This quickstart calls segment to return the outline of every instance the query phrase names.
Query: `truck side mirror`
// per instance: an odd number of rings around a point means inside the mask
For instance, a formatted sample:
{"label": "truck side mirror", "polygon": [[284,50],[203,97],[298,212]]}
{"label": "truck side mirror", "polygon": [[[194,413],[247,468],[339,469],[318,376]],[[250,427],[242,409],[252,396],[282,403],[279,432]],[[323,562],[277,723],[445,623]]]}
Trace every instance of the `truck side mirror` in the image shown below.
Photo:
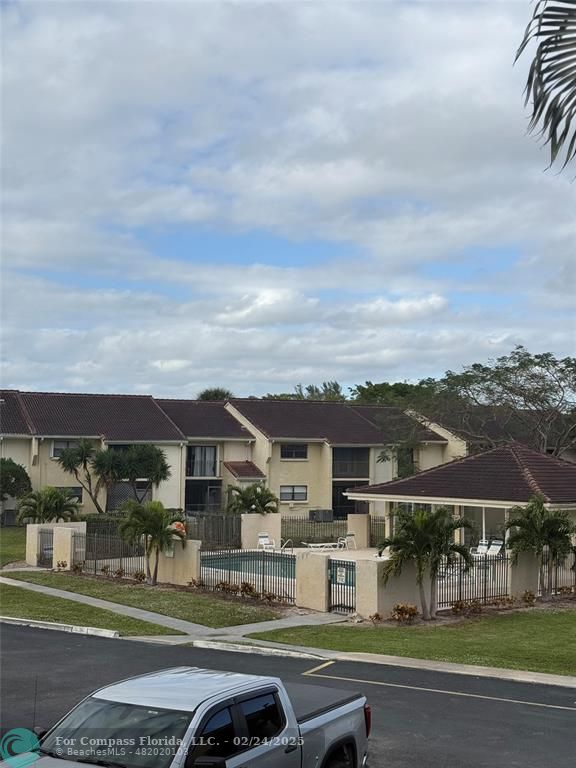
{"label": "truck side mirror", "polygon": [[226,760],[221,757],[216,757],[204,756],[196,759],[193,764],[193,768],[226,768]]}

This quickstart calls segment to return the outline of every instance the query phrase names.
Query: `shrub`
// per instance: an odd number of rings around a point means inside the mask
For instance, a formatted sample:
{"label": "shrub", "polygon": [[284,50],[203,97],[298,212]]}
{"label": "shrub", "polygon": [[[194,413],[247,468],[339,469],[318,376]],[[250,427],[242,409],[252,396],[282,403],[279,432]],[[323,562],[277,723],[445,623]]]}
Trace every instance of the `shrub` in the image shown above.
{"label": "shrub", "polygon": [[411,624],[418,615],[418,610],[416,606],[411,604],[396,604],[393,608],[390,618],[401,623]]}
{"label": "shrub", "polygon": [[252,583],[248,582],[242,582],[240,586],[240,594],[245,597],[256,597],[258,593],[255,587]]}
{"label": "shrub", "polygon": [[137,582],[142,583],[146,580],[146,574],[142,571],[136,571],[133,575],[133,577]]}
{"label": "shrub", "polygon": [[102,574],[105,576],[109,576],[110,572],[110,567],[109,565],[105,565],[100,569]]}
{"label": "shrub", "polygon": [[187,584],[191,587],[200,589],[205,587],[205,582],[201,579],[193,579]]}
{"label": "shrub", "polygon": [[58,561],[56,565],[56,569],[59,571],[64,570],[67,568],[67,561],[63,560],[62,561]]}
{"label": "shrub", "polygon": [[576,592],[576,587],[567,586],[563,586],[558,589],[558,594],[562,596],[569,596]]}
{"label": "shrub", "polygon": [[120,579],[122,579],[124,577],[125,573],[124,569],[121,567],[119,567],[114,573],[114,577]]}
{"label": "shrub", "polygon": [[71,568],[71,572],[75,574],[82,574],[84,570],[85,566],[85,561],[80,561],[82,562],[77,562],[72,565]]}
{"label": "shrub", "polygon": [[263,601],[269,603],[269,604],[275,602],[279,601],[279,597],[273,592],[263,592],[260,596]]}
{"label": "shrub", "polygon": [[468,601],[458,600],[451,603],[451,610],[454,615],[459,615],[472,616],[481,614],[483,608],[482,603],[478,600],[472,600]]}
{"label": "shrub", "polygon": [[522,594],[522,599],[525,605],[530,607],[535,605],[536,601],[536,595],[533,591],[527,590]]}
{"label": "shrub", "polygon": [[377,612],[376,612],[368,617],[369,621],[374,625],[383,621],[383,618],[381,614]]}

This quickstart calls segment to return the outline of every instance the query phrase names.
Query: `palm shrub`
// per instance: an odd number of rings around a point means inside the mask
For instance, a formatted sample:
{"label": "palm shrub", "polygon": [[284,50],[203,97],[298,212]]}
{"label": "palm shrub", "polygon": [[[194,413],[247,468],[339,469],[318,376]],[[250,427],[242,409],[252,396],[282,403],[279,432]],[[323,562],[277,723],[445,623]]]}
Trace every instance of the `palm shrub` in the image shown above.
{"label": "palm shrub", "polygon": [[279,511],[279,501],[272,491],[261,482],[243,486],[231,486],[229,490],[231,494],[227,509],[229,512],[238,514],[249,513],[257,513],[261,514],[276,513]]}
{"label": "palm shrub", "polygon": [[[437,610],[437,592],[436,579],[441,566],[445,563],[462,558],[468,567],[472,560],[467,548],[454,542],[454,533],[461,528],[471,528],[471,523],[463,518],[453,518],[451,512],[442,506],[432,511],[417,509],[413,512],[399,509],[396,518],[394,535],[381,542],[379,549],[380,556],[385,548],[390,548],[390,558],[385,561],[383,573],[385,584],[392,575],[400,575],[404,566],[412,562],[416,568],[416,576],[423,620],[435,619]],[[427,577],[430,578],[430,601],[428,602],[424,582]]]}
{"label": "palm shrub", "polygon": [[78,502],[72,499],[69,491],[47,486],[40,490],[31,492],[22,498],[18,505],[18,522],[45,523],[62,521],[66,522],[76,517],[79,507]]}
{"label": "palm shrub", "polygon": [[553,582],[553,569],[563,562],[572,550],[571,538],[576,529],[565,512],[550,510],[546,508],[544,500],[541,496],[535,496],[524,506],[517,506],[512,508],[505,527],[508,532],[507,545],[512,553],[513,561],[516,561],[520,552],[531,552],[536,555],[539,561],[539,575],[543,599],[551,597]]}
{"label": "palm shrub", "polygon": [[[136,543],[143,540],[145,548],[146,579],[149,584],[156,586],[160,554],[171,548],[175,537],[179,539],[184,547],[186,543],[186,532],[180,527],[174,527],[174,523],[182,521],[180,516],[166,509],[160,501],[153,501],[142,504],[132,500],[124,505],[123,510],[127,514],[119,526],[120,533],[127,542]],[[151,570],[151,556],[155,554],[154,568]]]}

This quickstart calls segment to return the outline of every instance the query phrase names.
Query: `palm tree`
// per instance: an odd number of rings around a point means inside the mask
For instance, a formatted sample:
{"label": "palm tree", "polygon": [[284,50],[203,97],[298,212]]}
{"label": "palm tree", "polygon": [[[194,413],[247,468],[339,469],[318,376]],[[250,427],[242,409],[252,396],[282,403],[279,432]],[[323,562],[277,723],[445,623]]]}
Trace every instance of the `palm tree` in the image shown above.
{"label": "palm tree", "polygon": [[232,399],[234,396],[230,390],[222,387],[213,387],[211,388],[207,388],[203,390],[197,395],[197,399],[203,401],[226,401]]}
{"label": "palm tree", "polygon": [[[166,456],[163,450],[153,444],[135,444],[122,454],[122,472],[130,484],[137,502],[142,503],[153,486],[157,488],[160,484],[170,478],[171,472]],[[139,481],[145,480],[145,485],[139,487]]]}
{"label": "palm tree", "polygon": [[102,453],[91,440],[81,439],[75,447],[63,449],[58,459],[58,463],[65,472],[74,476],[79,485],[84,488],[92,500],[98,512],[104,515],[104,510],[99,501],[99,494],[105,483],[93,470],[93,463],[97,454]]}
{"label": "palm tree", "polygon": [[[406,510],[400,510],[396,517],[396,530],[393,536],[387,538],[380,544],[379,555],[385,548],[390,548],[390,556],[384,565],[384,578],[385,584],[392,575],[400,575],[404,566],[409,563],[415,563],[416,575],[423,619],[428,620],[437,616],[436,579],[441,565],[447,561],[452,562],[458,557],[462,557],[467,566],[473,561],[465,546],[454,543],[454,534],[458,529],[471,527],[470,522],[462,518],[453,518],[449,509],[441,507],[432,511],[417,509],[413,513]],[[426,577],[430,577],[430,604],[428,604],[424,583]]]}
{"label": "palm tree", "polygon": [[232,486],[228,489],[231,493],[230,500],[227,509],[228,512],[237,514],[250,513],[257,513],[261,514],[276,513],[279,511],[278,505],[279,501],[272,491],[261,482],[249,485],[244,487],[240,486]]}
{"label": "palm tree", "polygon": [[[175,537],[181,541],[183,548],[186,544],[186,533],[183,526],[179,527],[173,526],[177,522],[182,522],[181,517],[166,509],[160,501],[153,501],[143,504],[131,500],[123,506],[127,516],[120,524],[119,529],[122,536],[131,543],[135,543],[144,539],[147,582],[154,587],[157,583],[159,560],[160,554],[171,548]],[[153,552],[155,556],[154,568],[152,573],[150,562]]]}
{"label": "palm tree", "polygon": [[18,522],[46,523],[72,520],[76,515],[79,508],[78,502],[73,500],[69,491],[47,486],[40,490],[32,492],[23,497],[18,504]]}
{"label": "palm tree", "polygon": [[540,134],[550,146],[551,166],[566,145],[563,168],[576,156],[576,69],[575,65],[576,51],[576,0],[539,0],[516,56],[517,61],[531,41],[538,43],[530,68],[525,91],[527,103],[532,100],[532,113],[529,126],[530,131],[538,130]]}
{"label": "palm tree", "polygon": [[[563,562],[572,550],[571,536],[575,530],[566,513],[547,509],[543,497],[535,496],[524,507],[518,506],[510,509],[510,517],[506,524],[508,533],[507,546],[512,552],[513,560],[517,560],[518,556],[521,552],[532,552],[538,557],[540,582],[543,599],[548,598],[552,594],[553,574],[554,567]],[[547,572],[545,580],[545,565]]]}

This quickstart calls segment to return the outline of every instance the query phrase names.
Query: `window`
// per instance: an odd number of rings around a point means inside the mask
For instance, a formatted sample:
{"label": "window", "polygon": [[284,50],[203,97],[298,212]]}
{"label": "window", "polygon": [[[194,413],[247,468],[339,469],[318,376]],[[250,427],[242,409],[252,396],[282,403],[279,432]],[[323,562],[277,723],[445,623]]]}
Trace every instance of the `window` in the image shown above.
{"label": "window", "polygon": [[280,501],[307,501],[307,486],[303,485],[298,485],[290,486],[280,486]]}
{"label": "window", "polygon": [[193,759],[191,763],[187,760],[187,765],[194,765],[194,760],[201,756],[228,758],[239,751],[240,747],[234,744],[234,740],[237,735],[235,731],[230,708],[227,707],[220,710],[211,716],[201,731],[198,745],[193,750]]}
{"label": "window", "polygon": [[187,451],[187,456],[186,477],[217,477],[217,450],[216,446],[188,446]]}
{"label": "window", "polygon": [[259,740],[270,739],[277,735],[283,730],[284,724],[284,720],[283,715],[276,698],[274,694],[270,693],[240,702],[239,707],[241,712],[245,718],[249,736]]}
{"label": "window", "polygon": [[58,487],[58,490],[68,493],[71,500],[75,501],[81,504],[83,501],[83,487]]}
{"label": "window", "polygon": [[295,459],[304,460],[308,458],[307,452],[308,444],[281,444],[281,459]]}
{"label": "window", "polygon": [[74,440],[54,440],[52,444],[52,452],[51,454],[52,458],[59,458],[63,450],[78,447],[78,442]]}

